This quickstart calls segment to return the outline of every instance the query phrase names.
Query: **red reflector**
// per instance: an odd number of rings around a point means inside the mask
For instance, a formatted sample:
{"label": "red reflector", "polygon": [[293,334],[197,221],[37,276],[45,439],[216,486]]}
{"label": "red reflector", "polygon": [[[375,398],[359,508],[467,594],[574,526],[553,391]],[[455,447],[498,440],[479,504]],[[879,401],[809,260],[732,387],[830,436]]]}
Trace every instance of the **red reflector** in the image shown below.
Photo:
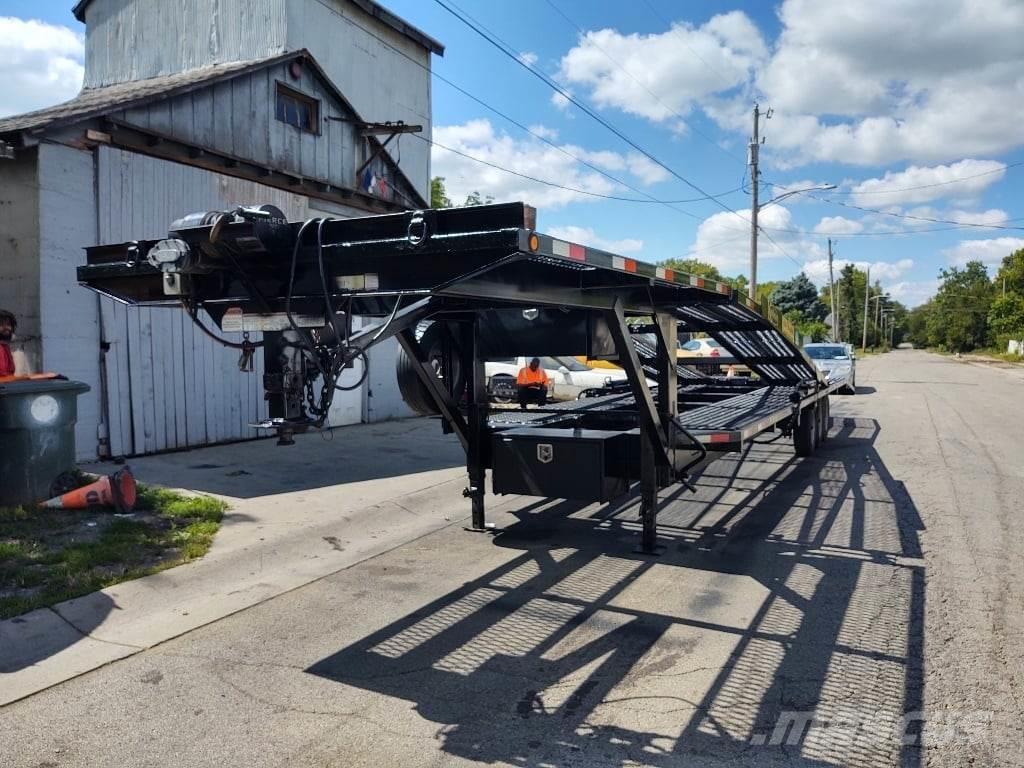
{"label": "red reflector", "polygon": [[671,281],[675,281],[675,276],[673,270],[669,269],[664,269],[664,279]]}
{"label": "red reflector", "polygon": [[710,435],[709,440],[710,443],[725,443],[731,441],[731,435],[728,433],[717,433]]}
{"label": "red reflector", "polygon": [[578,261],[585,261],[585,251],[584,247],[579,245],[569,243],[569,258]]}
{"label": "red reflector", "polygon": [[624,259],[624,267],[625,271],[633,273],[637,272],[637,264],[635,260],[629,259]]}

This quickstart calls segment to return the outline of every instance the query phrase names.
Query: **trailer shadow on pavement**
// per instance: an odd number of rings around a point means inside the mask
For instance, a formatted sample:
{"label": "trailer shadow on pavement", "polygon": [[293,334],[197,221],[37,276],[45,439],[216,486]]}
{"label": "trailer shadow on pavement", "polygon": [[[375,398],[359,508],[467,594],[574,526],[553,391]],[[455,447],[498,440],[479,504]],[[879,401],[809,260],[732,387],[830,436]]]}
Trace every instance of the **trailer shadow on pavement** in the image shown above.
{"label": "trailer shadow on pavement", "polygon": [[913,714],[921,710],[925,584],[918,539],[921,521],[904,485],[889,474],[873,447],[879,428],[874,420],[835,418],[829,441],[811,459],[797,459],[784,441],[754,444],[744,457],[719,459],[699,478],[696,495],[671,491],[659,519],[660,555],[638,554],[637,499],[596,507],[563,502],[536,502],[514,512],[517,521],[494,538],[494,545],[522,552],[510,561],[308,668],[312,674],[414,703],[418,716],[438,724],[438,740],[444,753],[486,764],[612,766],[631,764],[665,766],[717,763],[863,766],[920,765],[919,723]]}

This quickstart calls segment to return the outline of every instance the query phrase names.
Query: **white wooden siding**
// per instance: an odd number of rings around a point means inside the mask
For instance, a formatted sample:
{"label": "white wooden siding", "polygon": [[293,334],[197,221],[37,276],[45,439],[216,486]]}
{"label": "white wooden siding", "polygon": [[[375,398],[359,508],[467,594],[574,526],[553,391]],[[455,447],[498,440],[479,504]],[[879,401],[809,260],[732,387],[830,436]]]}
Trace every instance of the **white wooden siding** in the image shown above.
{"label": "white wooden siding", "polygon": [[[257,60],[306,47],[361,115],[370,121],[403,120],[409,124],[424,124],[426,137],[431,135],[431,54],[423,47],[344,0],[103,0],[93,0],[86,9],[85,86],[92,87],[168,74],[223,62]],[[422,196],[429,198],[430,148],[426,143],[409,137],[389,149]],[[203,124],[201,131],[219,130],[217,125]],[[235,135],[243,144],[249,139],[244,131]],[[197,134],[196,143],[210,145]]]}

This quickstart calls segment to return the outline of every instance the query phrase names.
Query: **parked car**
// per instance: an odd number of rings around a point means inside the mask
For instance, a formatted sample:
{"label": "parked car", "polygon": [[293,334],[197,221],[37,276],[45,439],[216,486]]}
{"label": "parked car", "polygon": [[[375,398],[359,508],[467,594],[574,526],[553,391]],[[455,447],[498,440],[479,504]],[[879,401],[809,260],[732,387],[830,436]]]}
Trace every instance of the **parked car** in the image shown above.
{"label": "parked car", "polygon": [[[573,357],[540,357],[541,365],[546,371],[550,381],[548,393],[549,400],[560,401],[577,399],[584,391],[618,383],[625,384],[627,380],[625,371],[620,368],[596,369],[579,361]],[[517,396],[516,379],[519,371],[528,365],[530,357],[519,357],[488,361],[484,364],[488,392],[497,402],[513,402]]]}
{"label": "parked car", "polygon": [[715,340],[709,337],[693,339],[681,344],[677,351],[677,358],[712,357],[729,356],[729,353]]}
{"label": "parked car", "polygon": [[845,377],[847,382],[846,386],[840,391],[850,394],[856,394],[856,357],[851,344],[846,343],[829,342],[831,343],[811,343],[804,346],[805,351],[826,379]]}

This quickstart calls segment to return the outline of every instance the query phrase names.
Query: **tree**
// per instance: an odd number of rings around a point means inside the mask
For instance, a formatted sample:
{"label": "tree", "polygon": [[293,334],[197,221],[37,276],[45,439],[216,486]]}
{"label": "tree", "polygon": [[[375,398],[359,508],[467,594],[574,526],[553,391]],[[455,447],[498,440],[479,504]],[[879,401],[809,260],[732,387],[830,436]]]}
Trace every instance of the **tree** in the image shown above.
{"label": "tree", "polygon": [[915,347],[929,347],[928,328],[930,314],[932,310],[932,304],[930,300],[910,311],[907,317],[905,325],[905,338],[911,342]]}
{"label": "tree", "polygon": [[444,182],[444,177],[433,177],[431,180],[430,195],[430,203],[432,208],[450,208],[452,205],[450,199],[447,197]]}
{"label": "tree", "polygon": [[777,283],[769,298],[784,314],[796,309],[800,316],[800,322],[809,321],[823,321],[827,313],[826,309],[819,300],[817,290],[814,285],[804,273],[800,273],[790,280]]}
{"label": "tree", "polygon": [[484,205],[493,203],[493,196],[487,195],[486,197],[482,197],[479,191],[474,190],[473,192],[468,195],[464,203],[465,207]]}
{"label": "tree", "polygon": [[719,281],[724,279],[716,267],[708,263],[691,258],[676,258],[665,260],[659,265],[675,271]]}
{"label": "tree", "polygon": [[940,270],[941,285],[932,301],[927,323],[928,344],[952,351],[968,351],[985,346],[989,338],[988,317],[994,297],[994,287],[983,264],[979,261],[972,261],[962,268],[956,267]]}
{"label": "tree", "polygon": [[994,290],[997,297],[992,303],[988,316],[988,325],[995,342],[1001,350],[1005,350],[1009,340],[1024,340],[1024,249],[1019,249],[1003,259],[994,281]]}

